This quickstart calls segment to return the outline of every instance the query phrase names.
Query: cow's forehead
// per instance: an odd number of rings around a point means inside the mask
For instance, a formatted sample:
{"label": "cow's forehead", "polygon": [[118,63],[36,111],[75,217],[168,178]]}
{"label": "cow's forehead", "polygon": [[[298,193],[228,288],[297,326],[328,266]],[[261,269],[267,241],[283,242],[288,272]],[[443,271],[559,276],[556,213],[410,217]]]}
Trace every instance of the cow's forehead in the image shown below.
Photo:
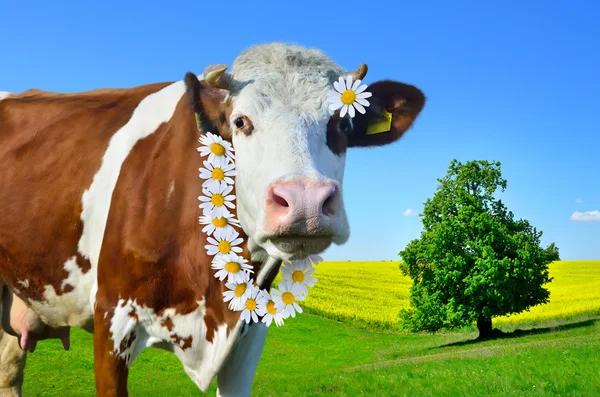
{"label": "cow's forehead", "polygon": [[332,87],[332,83],[346,72],[328,57],[318,50],[297,46],[274,43],[276,44],[261,45],[252,47],[237,57],[232,67],[232,73],[235,80],[232,92],[236,106],[247,110],[253,113],[262,113],[267,110],[282,108],[299,114],[310,115],[319,118],[323,116],[328,105],[327,100],[327,91]]}

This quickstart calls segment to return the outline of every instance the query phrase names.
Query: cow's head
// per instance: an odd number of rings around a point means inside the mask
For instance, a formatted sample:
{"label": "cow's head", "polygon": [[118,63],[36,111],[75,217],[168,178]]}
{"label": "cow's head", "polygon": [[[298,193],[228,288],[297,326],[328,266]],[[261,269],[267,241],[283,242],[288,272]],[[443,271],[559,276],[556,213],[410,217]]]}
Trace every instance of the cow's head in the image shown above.
{"label": "cow's head", "polygon": [[[281,44],[254,46],[240,55],[234,63],[230,74],[222,64],[206,67],[202,83],[190,72],[186,77],[188,96],[195,110],[210,121],[213,132],[232,142],[235,149],[237,173],[236,184],[238,217],[246,234],[254,257],[259,259],[265,252],[276,259],[291,260],[322,252],[333,243],[344,244],[349,236],[349,227],[344,207],[342,183],[344,175],[345,153],[348,148],[385,145],[397,141],[411,125],[424,106],[424,94],[414,86],[386,80],[369,84],[368,91],[372,93],[366,113],[351,118],[329,110],[328,91],[333,88],[333,82],[350,74],[356,79],[362,79],[367,72],[365,64],[352,72],[347,72],[317,50]],[[393,116],[387,124],[389,131],[372,134],[366,133],[369,127],[381,122],[385,110]]]}

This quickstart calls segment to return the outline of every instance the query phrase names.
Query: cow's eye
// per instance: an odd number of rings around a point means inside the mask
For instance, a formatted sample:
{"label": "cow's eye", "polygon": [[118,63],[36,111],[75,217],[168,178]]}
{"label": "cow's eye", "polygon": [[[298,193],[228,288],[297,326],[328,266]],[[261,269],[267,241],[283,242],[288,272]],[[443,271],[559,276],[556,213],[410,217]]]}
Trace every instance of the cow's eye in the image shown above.
{"label": "cow's eye", "polygon": [[238,128],[240,129],[244,127],[245,123],[245,121],[243,117],[237,117],[234,121],[234,125]]}
{"label": "cow's eye", "polygon": [[352,133],[352,126],[350,120],[347,119],[347,118],[343,118],[340,120],[339,127],[341,132],[347,135],[348,135]]}
{"label": "cow's eye", "polygon": [[250,135],[253,131],[254,128],[251,120],[245,115],[241,114],[237,114],[232,117],[231,121],[233,129],[237,132],[242,133],[246,135]]}

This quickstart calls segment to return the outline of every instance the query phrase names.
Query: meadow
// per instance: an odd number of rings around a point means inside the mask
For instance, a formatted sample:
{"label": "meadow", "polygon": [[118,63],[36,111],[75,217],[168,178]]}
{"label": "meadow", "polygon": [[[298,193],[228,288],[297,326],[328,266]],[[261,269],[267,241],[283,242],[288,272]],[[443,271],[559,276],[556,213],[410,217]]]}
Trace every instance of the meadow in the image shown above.
{"label": "meadow", "polygon": [[[408,304],[409,280],[401,275],[397,262],[327,262],[319,265],[315,274],[319,280],[304,305],[306,313],[288,321],[284,327],[272,327],[255,379],[252,396],[490,396],[585,396],[600,395],[600,261],[564,261],[551,264],[551,302],[516,316],[495,319],[494,324],[509,333],[495,340],[473,341],[478,334],[469,330],[431,334],[420,333],[412,334],[396,331],[399,308]],[[64,352],[58,341],[43,341],[28,359],[24,396],[95,396],[92,335],[80,330],[72,330],[72,351]],[[130,396],[204,396],[189,379],[175,357],[163,351],[147,348],[132,366],[129,385]],[[215,395],[214,383],[207,395]]]}

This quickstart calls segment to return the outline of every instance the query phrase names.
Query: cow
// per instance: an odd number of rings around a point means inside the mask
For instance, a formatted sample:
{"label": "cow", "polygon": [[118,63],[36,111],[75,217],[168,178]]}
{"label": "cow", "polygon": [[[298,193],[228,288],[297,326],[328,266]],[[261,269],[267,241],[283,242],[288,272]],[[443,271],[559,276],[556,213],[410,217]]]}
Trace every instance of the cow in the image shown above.
{"label": "cow", "polygon": [[[58,338],[68,350],[71,326],[93,332],[95,381],[97,396],[127,396],[128,367],[145,347],[156,347],[176,353],[189,377],[204,392],[216,376],[219,396],[248,396],[269,328],[262,322],[246,324],[223,300],[224,282],[216,279],[205,247],[207,235],[202,230],[198,200],[203,188],[198,172],[203,160],[198,152],[198,138],[209,131],[234,145],[236,214],[241,226],[236,229],[244,239],[243,256],[251,262],[255,284],[268,290],[282,262],[306,258],[348,241],[349,229],[342,193],[346,151],[355,147],[378,147],[397,141],[413,124],[425,105],[425,96],[417,87],[392,80],[381,80],[368,85],[370,106],[353,117],[331,108],[327,98],[334,82],[350,74],[355,80],[366,77],[366,64],[348,72],[319,50],[281,42],[251,46],[235,58],[230,72],[225,64],[208,65],[201,76],[188,72],[182,80],[118,89],[100,89],[78,93],[56,93],[33,89],[18,94],[0,93],[0,275],[2,291],[2,330],[0,337],[0,395],[20,395],[27,352],[33,352],[39,339]],[[368,130],[388,116],[387,128],[375,134]]]}

